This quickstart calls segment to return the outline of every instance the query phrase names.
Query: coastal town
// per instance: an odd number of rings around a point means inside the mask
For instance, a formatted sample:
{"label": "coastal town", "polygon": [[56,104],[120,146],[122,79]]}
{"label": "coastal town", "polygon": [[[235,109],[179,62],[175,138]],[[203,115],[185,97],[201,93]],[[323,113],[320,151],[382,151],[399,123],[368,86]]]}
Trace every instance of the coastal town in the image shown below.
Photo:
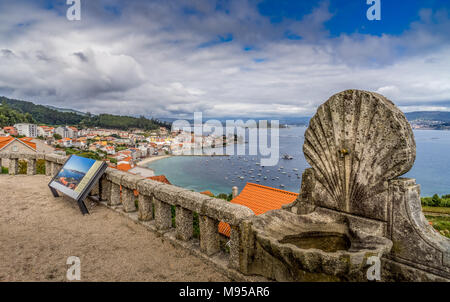
{"label": "coastal town", "polygon": [[80,129],[73,126],[57,126],[39,125],[27,123],[20,123],[0,128],[0,153],[13,152],[52,153],[63,155],[75,154],[86,157],[106,161],[109,166],[119,170],[146,177],[151,177],[155,176],[152,170],[144,167],[145,163],[172,155],[189,155],[193,149],[205,146],[216,146],[234,142],[234,137],[225,138],[205,135],[198,139],[194,139],[194,133],[180,131],[171,131],[164,127],[160,127],[156,130],[146,131],[142,129],[122,130],[115,129],[89,128]]}

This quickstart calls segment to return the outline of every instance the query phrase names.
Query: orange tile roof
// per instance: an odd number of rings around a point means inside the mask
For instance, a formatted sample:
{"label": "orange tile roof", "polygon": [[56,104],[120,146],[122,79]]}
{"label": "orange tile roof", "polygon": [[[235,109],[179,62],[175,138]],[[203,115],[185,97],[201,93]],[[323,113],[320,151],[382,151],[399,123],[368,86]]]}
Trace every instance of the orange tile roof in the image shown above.
{"label": "orange tile roof", "polygon": [[19,140],[23,143],[35,150],[36,150],[36,144],[31,142],[32,138],[26,137],[17,139],[13,137],[0,137],[0,149],[4,148],[6,146],[14,140]]}
{"label": "orange tile roof", "polygon": [[12,137],[8,136],[9,137],[0,137],[0,149],[1,149],[6,146],[10,141],[11,143]]}
{"label": "orange tile roof", "polygon": [[206,195],[208,196],[213,197],[214,197],[214,194],[212,192],[208,191],[204,191],[200,193]]}
{"label": "orange tile roof", "polygon": [[122,171],[126,171],[125,172],[131,169],[132,168],[130,164],[119,164],[118,166],[117,164],[117,169]]}
{"label": "orange tile roof", "polygon": [[[282,205],[294,202],[298,198],[298,193],[291,192],[274,188],[248,182],[239,195],[230,202],[246,206],[252,210],[257,216],[271,210],[280,209]],[[230,236],[230,226],[226,223],[220,221],[218,229],[220,233],[228,237]]]}
{"label": "orange tile roof", "polygon": [[165,175],[160,175],[156,176],[148,177],[146,178],[149,179],[157,181],[168,184],[171,184],[169,180],[167,179]]}

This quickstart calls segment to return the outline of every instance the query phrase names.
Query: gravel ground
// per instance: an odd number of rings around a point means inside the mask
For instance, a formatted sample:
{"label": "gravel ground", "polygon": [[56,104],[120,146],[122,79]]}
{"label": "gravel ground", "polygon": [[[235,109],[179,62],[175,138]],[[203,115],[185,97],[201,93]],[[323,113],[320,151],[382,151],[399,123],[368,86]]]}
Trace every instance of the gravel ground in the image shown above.
{"label": "gravel ground", "polygon": [[141,226],[102,206],[90,206],[91,215],[82,216],[75,201],[65,198],[53,198],[47,186],[51,178],[44,176],[18,176],[0,175],[0,281],[66,281],[66,272],[69,267],[66,263],[68,256],[78,256],[81,261],[81,281],[229,281],[226,277],[198,258],[183,250],[177,249]]}

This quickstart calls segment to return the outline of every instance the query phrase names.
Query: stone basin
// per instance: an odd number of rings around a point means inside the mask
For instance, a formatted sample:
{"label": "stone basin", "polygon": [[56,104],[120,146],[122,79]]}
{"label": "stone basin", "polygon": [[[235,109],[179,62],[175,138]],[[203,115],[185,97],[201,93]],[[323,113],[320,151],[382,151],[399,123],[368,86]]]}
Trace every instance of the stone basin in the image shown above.
{"label": "stone basin", "polygon": [[286,236],[282,239],[278,241],[283,244],[292,244],[302,249],[313,249],[311,248],[322,250],[326,252],[335,252],[339,250],[347,250],[351,247],[351,242],[347,235],[335,232],[307,232],[294,235]]}
{"label": "stone basin", "polygon": [[[255,242],[256,252],[254,264],[249,271],[262,274],[277,280],[292,281],[344,281],[351,278],[365,280],[367,268],[372,264],[366,262],[371,255],[380,257],[384,254],[389,253],[392,247],[392,241],[382,236],[386,226],[380,222],[367,220],[357,217],[347,216],[327,209],[317,208],[314,212],[304,215],[300,215],[284,210],[271,211],[253,218],[251,223],[251,227]],[[263,258],[266,267],[259,267],[258,260]],[[267,262],[272,262],[272,266],[267,267]]]}

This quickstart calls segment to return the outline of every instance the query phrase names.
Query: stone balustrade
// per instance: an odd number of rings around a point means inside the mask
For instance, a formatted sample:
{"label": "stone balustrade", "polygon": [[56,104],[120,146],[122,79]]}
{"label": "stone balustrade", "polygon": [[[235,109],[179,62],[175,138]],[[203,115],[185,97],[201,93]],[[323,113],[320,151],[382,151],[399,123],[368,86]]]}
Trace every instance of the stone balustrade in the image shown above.
{"label": "stone balustrade", "polygon": [[[91,195],[96,194],[99,201],[114,209],[118,210],[131,217],[135,217],[137,222],[148,226],[150,222],[154,230],[162,234],[169,233],[173,234],[174,240],[178,241],[180,245],[192,247],[205,257],[209,258],[217,254],[222,258],[227,257],[227,267],[232,270],[240,271],[240,266],[243,247],[241,240],[241,225],[244,220],[255,215],[252,211],[246,207],[231,203],[172,185],[165,184],[111,168],[107,168],[105,173],[100,180],[95,193],[91,192]],[[27,175],[36,175],[36,160],[45,160],[45,175],[54,177],[68,157],[51,154],[0,154],[0,164],[3,159],[9,159],[9,174],[13,175],[18,174],[18,160],[27,160]],[[221,249],[218,228],[219,220],[228,223],[231,227],[231,235],[228,245],[229,249]],[[199,239],[194,238],[194,215],[198,215],[199,233]],[[175,223],[173,223],[172,208],[175,208]]]}

